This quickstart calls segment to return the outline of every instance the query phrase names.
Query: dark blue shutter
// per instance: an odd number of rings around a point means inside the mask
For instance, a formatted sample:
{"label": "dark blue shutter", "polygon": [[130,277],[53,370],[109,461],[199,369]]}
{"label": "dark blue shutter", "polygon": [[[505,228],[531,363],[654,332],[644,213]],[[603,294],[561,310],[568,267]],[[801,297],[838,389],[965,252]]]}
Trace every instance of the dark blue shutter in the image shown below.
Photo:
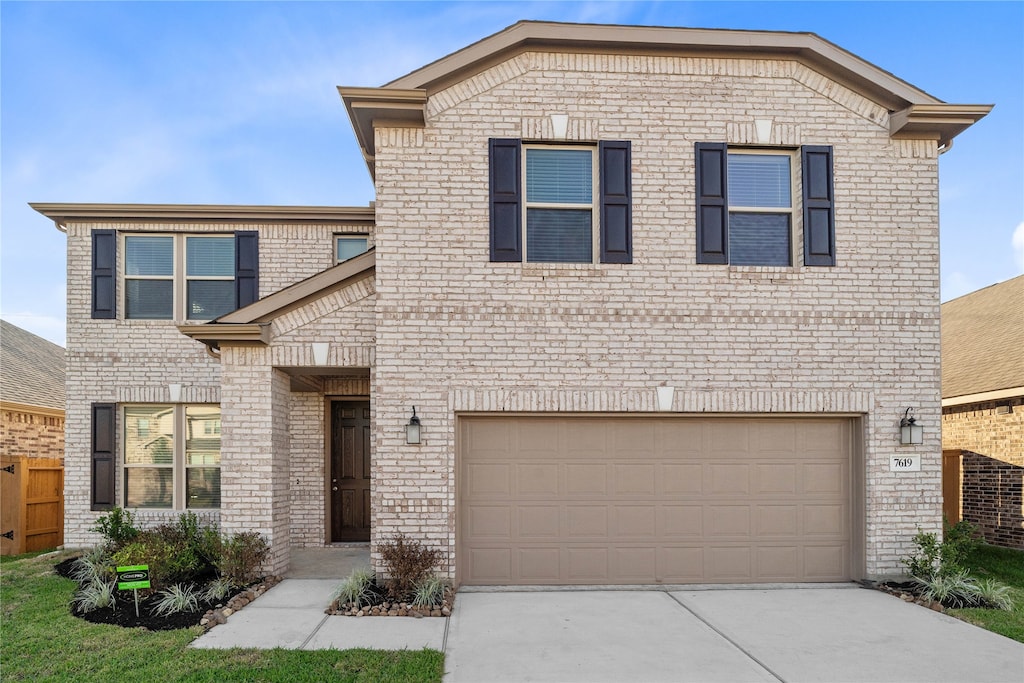
{"label": "dark blue shutter", "polygon": [[236,302],[238,308],[246,306],[259,299],[258,282],[259,256],[258,247],[258,231],[235,231],[235,258],[236,262],[235,273]]}
{"label": "dark blue shutter", "polygon": [[521,141],[517,139],[489,139],[490,261],[495,262],[522,262],[521,214],[522,210],[521,197]]}
{"label": "dark blue shutter", "polygon": [[600,186],[600,258],[602,263],[632,263],[631,208],[631,141],[600,141],[599,146]]}
{"label": "dark blue shutter", "polygon": [[727,145],[723,143],[696,143],[696,195],[697,263],[706,264],[728,264],[728,210],[727,187]]}
{"label": "dark blue shutter", "polygon": [[803,185],[804,266],[835,266],[835,227],[834,212],[832,146],[805,146],[801,148]]}
{"label": "dark blue shutter", "polygon": [[115,495],[116,463],[116,405],[108,403],[92,403],[91,467],[91,510],[109,510],[116,506]]}
{"label": "dark blue shutter", "polygon": [[117,238],[115,230],[92,230],[92,308],[91,317],[95,319],[116,319],[116,248]]}

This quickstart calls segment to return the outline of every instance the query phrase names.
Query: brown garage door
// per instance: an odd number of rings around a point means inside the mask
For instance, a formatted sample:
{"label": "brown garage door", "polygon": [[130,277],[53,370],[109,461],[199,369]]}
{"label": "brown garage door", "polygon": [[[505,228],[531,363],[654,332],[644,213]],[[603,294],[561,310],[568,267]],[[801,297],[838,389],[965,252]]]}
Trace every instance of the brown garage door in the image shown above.
{"label": "brown garage door", "polygon": [[458,487],[458,570],[460,583],[473,585],[550,584],[724,583],[844,580],[850,578],[851,526],[850,460],[851,420],[843,418],[540,417],[460,417]]}

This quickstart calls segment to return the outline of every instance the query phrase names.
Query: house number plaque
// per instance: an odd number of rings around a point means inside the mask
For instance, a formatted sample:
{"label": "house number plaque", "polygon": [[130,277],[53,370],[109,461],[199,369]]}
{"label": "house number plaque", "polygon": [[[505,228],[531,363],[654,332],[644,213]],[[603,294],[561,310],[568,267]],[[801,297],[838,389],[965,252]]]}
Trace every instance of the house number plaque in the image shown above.
{"label": "house number plaque", "polygon": [[895,472],[918,472],[921,468],[920,455],[896,455],[890,457],[890,471]]}

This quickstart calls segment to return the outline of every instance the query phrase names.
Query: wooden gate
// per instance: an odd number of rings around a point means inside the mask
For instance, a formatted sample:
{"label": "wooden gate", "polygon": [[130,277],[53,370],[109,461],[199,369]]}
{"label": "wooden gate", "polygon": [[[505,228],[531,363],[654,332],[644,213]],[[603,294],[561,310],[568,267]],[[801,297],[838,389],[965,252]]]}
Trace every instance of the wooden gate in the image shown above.
{"label": "wooden gate", "polygon": [[3,457],[0,461],[0,555],[15,555],[33,551],[51,549],[63,544],[64,499],[63,494],[63,464],[61,459],[51,458]]}

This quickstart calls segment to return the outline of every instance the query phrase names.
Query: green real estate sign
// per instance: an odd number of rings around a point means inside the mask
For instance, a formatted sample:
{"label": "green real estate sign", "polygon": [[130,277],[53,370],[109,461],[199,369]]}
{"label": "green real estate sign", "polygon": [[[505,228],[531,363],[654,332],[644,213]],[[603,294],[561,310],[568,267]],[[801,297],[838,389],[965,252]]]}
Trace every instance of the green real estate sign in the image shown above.
{"label": "green real estate sign", "polygon": [[133,566],[122,566],[116,567],[118,584],[118,590],[143,589],[147,589],[151,587],[149,578],[149,569],[148,565],[135,565]]}

